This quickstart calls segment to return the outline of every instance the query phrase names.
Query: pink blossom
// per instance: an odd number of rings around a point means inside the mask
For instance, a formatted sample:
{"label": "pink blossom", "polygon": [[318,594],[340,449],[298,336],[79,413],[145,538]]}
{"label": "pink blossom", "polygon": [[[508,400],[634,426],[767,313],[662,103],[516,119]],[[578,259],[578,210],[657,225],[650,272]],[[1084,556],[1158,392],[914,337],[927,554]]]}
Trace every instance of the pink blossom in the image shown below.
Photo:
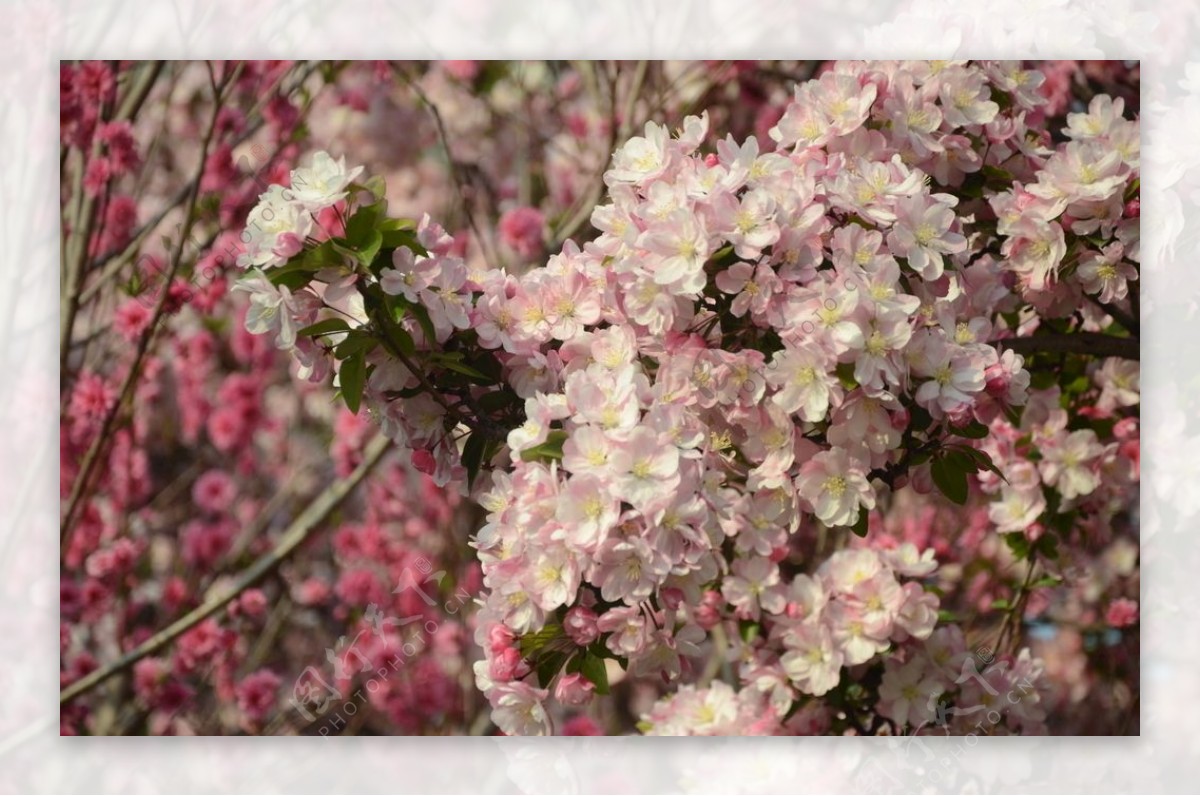
{"label": "pink blossom", "polygon": [[554,694],[556,699],[563,705],[574,707],[578,707],[588,704],[592,699],[596,687],[579,672],[561,675],[555,687]]}
{"label": "pink blossom", "polygon": [[236,486],[232,478],[223,471],[214,469],[201,474],[194,483],[192,489],[192,497],[197,506],[204,510],[215,514],[228,511],[237,491]]}
{"label": "pink blossom", "polygon": [[498,226],[501,241],[523,259],[531,259],[541,251],[543,243],[543,233],[545,225],[545,218],[538,208],[523,206],[506,211],[501,217]]}
{"label": "pink blossom", "polygon": [[1125,628],[1138,622],[1139,606],[1137,601],[1124,598],[1118,598],[1109,604],[1105,614],[1105,622],[1112,628]]}
{"label": "pink blossom", "polygon": [[281,681],[278,675],[268,669],[260,669],[244,677],[237,687],[237,705],[254,725],[260,723],[274,706]]}

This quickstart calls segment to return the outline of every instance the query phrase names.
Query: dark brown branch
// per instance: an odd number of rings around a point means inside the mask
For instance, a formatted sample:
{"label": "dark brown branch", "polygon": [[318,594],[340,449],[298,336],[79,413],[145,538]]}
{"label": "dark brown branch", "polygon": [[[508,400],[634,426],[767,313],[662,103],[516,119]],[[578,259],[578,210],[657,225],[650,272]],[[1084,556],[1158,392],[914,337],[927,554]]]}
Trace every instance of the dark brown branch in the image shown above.
{"label": "dark brown branch", "polygon": [[1023,355],[1042,353],[1065,354],[1075,354],[1100,357],[1116,357],[1134,360],[1140,360],[1140,342],[1138,338],[1120,337],[1094,332],[1074,332],[1067,334],[1037,334],[1027,337],[1008,338],[991,342],[997,347],[1010,350]]}
{"label": "dark brown branch", "polygon": [[1129,313],[1114,304],[1102,302],[1095,296],[1089,294],[1085,294],[1087,299],[1093,304],[1102,310],[1132,334],[1136,336],[1140,334],[1140,325],[1136,319]]}

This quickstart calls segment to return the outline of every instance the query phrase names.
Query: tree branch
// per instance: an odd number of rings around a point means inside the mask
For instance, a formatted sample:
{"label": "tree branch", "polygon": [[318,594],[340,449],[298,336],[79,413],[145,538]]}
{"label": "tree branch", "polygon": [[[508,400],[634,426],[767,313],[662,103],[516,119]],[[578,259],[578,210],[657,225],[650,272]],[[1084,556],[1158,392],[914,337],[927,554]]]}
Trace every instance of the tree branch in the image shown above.
{"label": "tree branch", "polygon": [[64,705],[79,696],[90,691],[111,677],[127,669],[143,658],[156,652],[225,606],[276,568],[306,540],[313,529],[326,519],[363,480],[379,462],[390,447],[391,441],[380,433],[366,445],[362,461],[348,478],[332,483],[306,507],[287,529],[274,549],[251,565],[225,590],[209,597],[204,603],[114,662],[76,681],[60,692],[60,705]]}
{"label": "tree branch", "polygon": [[1067,334],[1037,334],[1027,337],[1018,337],[992,341],[992,345],[1024,355],[1040,353],[1069,354],[1103,357],[1116,357],[1133,360],[1140,360],[1140,342],[1138,338],[1120,337],[1094,332],[1074,332]]}
{"label": "tree branch", "polygon": [[[86,452],[68,499],[60,531],[60,540],[64,553],[67,547],[76,513],[85,500],[90,477],[112,430],[121,407],[131,398],[139,376],[141,365],[158,331],[158,325],[164,314],[172,283],[181,266],[185,246],[195,220],[201,178],[207,166],[206,160],[222,105],[224,88],[232,84],[242,67],[240,63],[219,86],[209,64],[210,81],[214,99],[213,109],[200,150],[197,174],[189,189],[186,217],[173,253],[169,270],[163,282],[149,322],[142,334],[117,400],[108,411],[94,440]],[[62,362],[61,378],[65,378],[66,368],[65,352],[69,351],[69,341],[64,339],[64,358]]]}

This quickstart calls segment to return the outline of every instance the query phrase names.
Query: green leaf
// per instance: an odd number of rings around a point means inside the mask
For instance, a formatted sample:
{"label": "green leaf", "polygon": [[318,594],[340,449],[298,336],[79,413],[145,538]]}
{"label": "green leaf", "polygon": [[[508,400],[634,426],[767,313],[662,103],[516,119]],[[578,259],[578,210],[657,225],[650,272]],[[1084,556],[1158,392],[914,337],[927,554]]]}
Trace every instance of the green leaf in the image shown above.
{"label": "green leaf", "polygon": [[1048,574],[1041,577],[1034,581],[1030,585],[1031,588],[1049,588],[1058,586],[1063,582],[1061,578],[1057,576]]}
{"label": "green leaf", "polygon": [[290,267],[293,263],[297,263],[297,267],[307,270],[315,271],[328,267],[335,267],[344,265],[344,259],[331,241],[326,241],[308,250],[299,258],[294,258],[286,267]]}
{"label": "green leaf", "polygon": [[869,511],[860,508],[858,518],[851,528],[852,532],[859,537],[864,537],[868,534],[869,518]]}
{"label": "green leaf", "polygon": [[932,418],[929,412],[922,407],[914,405],[910,410],[909,429],[916,431],[923,430],[929,427],[932,422]]}
{"label": "green leaf", "polygon": [[718,250],[709,258],[709,262],[719,266],[725,266],[737,261],[738,258],[734,255],[734,247],[731,245],[727,245]]}
{"label": "green leaf", "polygon": [[414,219],[400,218],[386,218],[379,225],[380,230],[384,232],[407,231],[415,231],[417,227],[417,223]]}
{"label": "green leaf", "polygon": [[1008,480],[995,464],[987,453],[983,451],[964,444],[952,444],[945,447],[953,452],[952,456],[962,464],[964,470],[971,473],[976,473],[982,470],[988,470],[1008,484]]}
{"label": "green leaf", "polygon": [[381,209],[379,203],[360,207],[347,221],[345,233],[345,240],[351,248],[360,249],[368,240],[372,232],[376,231]]}
{"label": "green leaf", "polygon": [[1006,533],[1004,539],[1006,544],[1018,560],[1023,560],[1029,557],[1031,549],[1031,545],[1027,538],[1021,533]]}
{"label": "green leaf", "polygon": [[430,358],[432,363],[468,377],[473,381],[482,385],[493,385],[495,381],[477,370],[455,359],[435,355]]}
{"label": "green leaf", "polygon": [[989,433],[988,427],[973,419],[968,425],[960,427],[950,426],[949,429],[950,433],[961,437],[973,439],[983,439],[987,437]]}
{"label": "green leaf", "polygon": [[502,379],[503,369],[500,363],[493,354],[484,351],[481,355],[477,356],[468,363],[472,367],[489,379],[489,383],[500,383]]}
{"label": "green leaf", "polygon": [[334,349],[334,356],[338,359],[343,359],[361,352],[365,354],[378,345],[378,340],[373,336],[365,332],[355,330],[348,333],[347,337]]}
{"label": "green leaf", "polygon": [[500,389],[481,395],[476,401],[477,405],[485,412],[490,414],[503,411],[520,403],[520,398],[515,393],[508,389]]}
{"label": "green leaf", "polygon": [[1041,390],[1048,389],[1056,384],[1058,376],[1056,372],[1049,370],[1039,370],[1031,373],[1030,387],[1035,390]]}
{"label": "green leaf", "polygon": [[968,484],[966,471],[953,454],[934,459],[931,465],[931,475],[935,485],[948,499],[957,504],[961,505],[965,504],[968,496]]}
{"label": "green leaf", "polygon": [[328,334],[349,331],[349,327],[345,320],[340,318],[329,318],[302,328],[297,333],[298,336],[309,336],[313,337]]}
{"label": "green leaf", "polygon": [[287,287],[290,291],[295,292],[305,287],[311,282],[313,275],[311,272],[303,270],[294,270],[290,271],[271,271],[268,278],[272,285],[276,287]]}
{"label": "green leaf", "polygon": [[1046,533],[1037,540],[1034,548],[1037,552],[1049,559],[1053,560],[1057,559],[1059,554],[1058,547],[1059,537],[1053,533]]}
{"label": "green leaf", "polygon": [[472,432],[466,439],[461,457],[463,466],[467,470],[468,482],[468,489],[472,488],[482,464],[486,441],[486,436],[477,432]]}
{"label": "green leaf", "polygon": [[436,332],[428,313],[427,309],[421,304],[414,304],[406,302],[409,310],[416,318],[422,330],[426,345],[431,347],[436,344]]}
{"label": "green leaf", "polygon": [[545,646],[563,635],[561,625],[555,622],[549,622],[541,630],[521,636],[518,640],[518,648],[523,657],[531,658]]}
{"label": "green leaf", "polygon": [[358,414],[364,387],[366,370],[365,351],[360,351],[355,354],[343,360],[339,372],[339,381],[343,398],[348,409],[353,413]]}
{"label": "green leaf", "polygon": [[539,683],[542,688],[547,688],[566,661],[566,654],[558,651],[547,651],[538,656],[536,664],[536,671]]}
{"label": "green leaf", "polygon": [[859,386],[854,376],[855,367],[853,363],[839,363],[836,368],[836,374],[842,386],[848,390],[853,390]]}
{"label": "green leaf", "polygon": [[992,610],[1007,610],[1011,607],[1011,603],[1006,599],[995,599],[990,606]]}
{"label": "green leaf", "polygon": [[371,229],[367,234],[366,238],[363,242],[356,250],[356,257],[363,266],[369,267],[381,249],[383,241],[382,235],[377,229]]}
{"label": "green leaf", "polygon": [[1006,190],[1011,186],[1015,179],[1013,174],[1004,169],[990,165],[985,165],[982,169],[988,187],[998,190]]}
{"label": "green leaf", "polygon": [[752,644],[755,639],[761,634],[761,628],[758,623],[750,620],[741,620],[739,623],[739,633],[741,637],[746,644]]}
{"label": "green leaf", "polygon": [[553,430],[549,432],[547,440],[541,444],[525,450],[521,452],[520,459],[527,462],[545,460],[561,460],[563,453],[563,445],[567,437],[566,432],[561,430]]}
{"label": "green leaf", "polygon": [[1069,394],[1082,394],[1092,387],[1091,379],[1087,375],[1082,375],[1073,380],[1063,388],[1063,392]]}
{"label": "green leaf", "polygon": [[405,356],[411,358],[416,354],[415,344],[410,333],[401,326],[393,326],[388,328],[389,339],[395,344],[398,350]]}
{"label": "green leaf", "polygon": [[367,180],[363,187],[378,201],[383,199],[386,192],[386,184],[382,176],[378,175],[374,175]]}
{"label": "green leaf", "polygon": [[595,686],[596,694],[603,696],[609,694],[609,683],[604,659],[584,654],[580,664],[580,673]]}
{"label": "green leaf", "polygon": [[416,223],[409,219],[384,219],[378,226],[383,238],[383,245],[385,249],[407,248],[419,255],[427,255],[428,251],[419,243],[415,231]]}

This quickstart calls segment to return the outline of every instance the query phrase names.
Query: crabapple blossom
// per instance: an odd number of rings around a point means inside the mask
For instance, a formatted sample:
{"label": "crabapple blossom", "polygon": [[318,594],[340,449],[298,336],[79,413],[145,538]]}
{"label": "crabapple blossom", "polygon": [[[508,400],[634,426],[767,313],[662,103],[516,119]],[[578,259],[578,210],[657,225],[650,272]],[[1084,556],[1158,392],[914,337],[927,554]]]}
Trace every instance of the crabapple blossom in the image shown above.
{"label": "crabapple blossom", "polygon": [[1103,451],[1093,430],[1081,429],[1064,435],[1053,444],[1045,447],[1043,451],[1044,457],[1038,466],[1046,485],[1057,487],[1063,498],[1068,500],[1091,493],[1097,487],[1099,480],[1096,464]]}
{"label": "crabapple blossom", "polygon": [[[937,628],[947,588],[965,605],[1039,607],[1001,572],[1005,552],[1025,557],[1031,574],[1050,554],[1047,526],[1111,522],[1137,476],[1117,459],[1116,430],[1085,419],[1137,406],[1137,372],[1119,360],[1075,368],[1069,388],[1048,388],[1029,372],[1052,364],[1037,345],[1051,334],[1100,331],[1100,309],[1074,313],[1083,292],[1099,297],[1119,323],[1137,272],[1138,231],[1124,203],[1136,193],[1138,136],[1122,105],[1095,102],[1068,122],[1065,144],[1033,125],[1047,115],[1042,75],[1015,63],[842,62],[799,84],[762,139],[710,136],[708,114],[685,117],[676,134],[653,120],[613,152],[589,234],[529,268],[506,268],[425,217],[416,225],[379,218],[341,163],[315,158],[350,219],[341,265],[303,270],[320,245],[304,227],[309,201],[268,192],[249,219],[278,211],[287,221],[247,243],[260,270],[285,264],[300,276],[252,271],[247,327],[295,345],[300,327],[329,329],[304,336],[338,362],[338,385],[353,410],[361,399],[393,439],[422,454],[423,468],[475,498],[488,515],[475,537],[484,589],[475,621],[484,659],[474,672],[502,732],[546,733],[556,709],[593,701],[616,669],[636,683],[675,684],[645,715],[645,732],[678,734],[781,732],[794,708],[819,725],[820,698],[845,683],[863,684],[879,714],[899,729],[935,720],[934,698],[973,699],[980,686],[955,684],[952,663],[966,661],[960,628]],[[498,224],[500,241],[524,259],[540,253],[547,214],[523,195]],[[738,691],[718,678],[702,689],[692,685],[705,655],[737,661]],[[898,525],[891,515],[917,516],[905,502],[936,487],[946,498],[927,497],[928,510],[962,514]],[[1042,665],[1015,649],[989,677],[999,684]],[[1013,713],[1011,730],[1038,729],[1045,712],[1035,703]],[[380,234],[351,241],[355,218]],[[971,568],[966,552],[987,549],[986,566]],[[349,313],[336,300],[360,297]]]}
{"label": "crabapple blossom", "polygon": [[357,166],[347,171],[345,157],[334,160],[327,152],[319,151],[313,154],[308,165],[292,171],[290,177],[290,197],[310,212],[316,212],[345,199],[347,195],[346,188],[363,172],[363,166]]}
{"label": "crabapple blossom", "polygon": [[272,185],[262,196],[247,220],[242,239],[246,250],[237,256],[237,265],[242,268],[270,268],[284,263],[303,248],[304,240],[313,229],[313,219],[310,212],[297,202],[289,190],[278,185]]}
{"label": "crabapple blossom", "polygon": [[927,661],[919,657],[915,657],[897,668],[887,667],[879,691],[881,701],[880,710],[899,725],[918,726],[933,718],[933,711],[928,707],[945,689],[942,679],[931,671]]}
{"label": "crabapple blossom", "polygon": [[788,347],[776,354],[767,370],[767,383],[778,390],[772,394],[772,401],[786,412],[799,414],[804,420],[819,421],[824,419],[832,402],[840,395],[840,388],[835,380],[828,372],[829,362],[820,350],[807,346]]}
{"label": "crabapple blossom", "polygon": [[875,507],[875,496],[861,463],[852,458],[850,453],[843,449],[834,449],[816,455],[802,466],[796,481],[796,493],[806,501],[814,515],[822,522],[831,526],[849,526],[858,521],[860,508],[868,510]]}

